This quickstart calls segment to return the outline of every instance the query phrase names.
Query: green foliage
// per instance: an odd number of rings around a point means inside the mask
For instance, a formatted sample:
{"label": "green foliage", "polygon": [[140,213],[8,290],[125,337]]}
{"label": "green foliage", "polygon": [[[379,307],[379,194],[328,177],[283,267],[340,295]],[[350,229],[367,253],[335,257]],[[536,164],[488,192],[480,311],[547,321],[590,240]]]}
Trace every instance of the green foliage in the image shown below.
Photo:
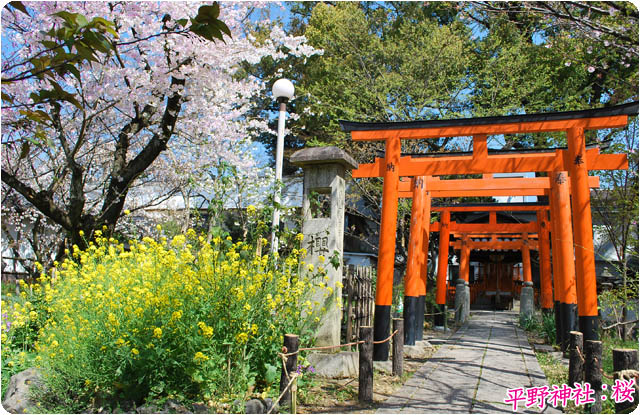
{"label": "green foliage", "polygon": [[530,316],[526,316],[520,313],[519,320],[519,326],[525,331],[534,333],[538,336],[543,337],[548,344],[555,344],[555,317],[553,313],[543,313],[542,315],[536,314]]}
{"label": "green foliage", "polygon": [[[196,17],[191,19],[192,24],[190,30],[200,36],[208,40],[213,41],[215,38],[224,42],[223,34],[225,34],[229,37],[231,37],[231,32],[225,23],[218,19],[220,12],[219,3],[215,2],[211,5],[204,5],[199,8]],[[181,22],[180,23],[182,25],[187,22]]]}
{"label": "green foliage", "polygon": [[548,383],[550,386],[555,385],[560,386],[567,383],[568,379],[568,370],[562,363],[558,361],[549,353],[536,353],[536,357],[544,373]]}
{"label": "green foliage", "polygon": [[546,340],[549,344],[554,344],[556,340],[556,334],[555,313],[542,313],[541,330],[542,334],[543,333]]}
{"label": "green foliage", "polygon": [[528,331],[538,331],[540,328],[540,322],[535,315],[527,316],[529,315],[521,314],[519,316],[519,325],[523,330]]}
{"label": "green foliage", "polygon": [[[38,284],[28,284],[19,279],[20,294],[15,294],[15,284],[3,283],[1,329],[2,354],[1,358],[2,364],[2,396],[4,397],[9,380],[12,375],[33,366],[34,352],[34,347],[40,331],[49,315],[47,311],[43,293]],[[5,291],[5,286],[12,289]],[[40,264],[35,265],[41,269]]]}

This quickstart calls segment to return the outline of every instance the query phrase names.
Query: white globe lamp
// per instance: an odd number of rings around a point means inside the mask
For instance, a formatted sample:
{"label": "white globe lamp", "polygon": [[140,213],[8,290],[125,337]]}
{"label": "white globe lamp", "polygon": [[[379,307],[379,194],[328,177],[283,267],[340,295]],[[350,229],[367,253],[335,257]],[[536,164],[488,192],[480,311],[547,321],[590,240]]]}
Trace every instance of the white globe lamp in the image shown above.
{"label": "white globe lamp", "polygon": [[278,243],[277,232],[279,225],[280,213],[277,206],[280,202],[280,188],[282,180],[283,153],[284,147],[284,134],[286,114],[286,102],[293,97],[295,89],[291,81],[287,79],[279,79],[274,84],[272,88],[273,95],[279,104],[279,113],[277,137],[276,158],[276,180],[274,198],[274,207],[272,225],[271,252],[278,252]]}

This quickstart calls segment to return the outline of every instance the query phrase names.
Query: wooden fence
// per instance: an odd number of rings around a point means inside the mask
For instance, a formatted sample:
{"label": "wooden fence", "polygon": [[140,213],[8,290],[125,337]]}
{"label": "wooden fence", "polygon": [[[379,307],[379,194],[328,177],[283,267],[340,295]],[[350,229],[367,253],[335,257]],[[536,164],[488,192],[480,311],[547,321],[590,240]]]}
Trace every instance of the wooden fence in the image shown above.
{"label": "wooden fence", "polygon": [[342,293],[343,299],[342,330],[344,342],[348,343],[357,340],[361,327],[372,326],[374,298],[372,291],[372,267],[347,265],[343,277],[343,289]]}

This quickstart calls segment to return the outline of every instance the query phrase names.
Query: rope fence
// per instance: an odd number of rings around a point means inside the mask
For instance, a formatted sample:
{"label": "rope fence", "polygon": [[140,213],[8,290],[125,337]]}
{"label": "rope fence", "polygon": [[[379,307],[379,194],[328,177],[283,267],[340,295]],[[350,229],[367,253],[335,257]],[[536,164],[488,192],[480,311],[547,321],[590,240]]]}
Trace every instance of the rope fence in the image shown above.
{"label": "rope fence", "polygon": [[[373,401],[373,345],[390,342],[395,336],[402,337],[403,332],[402,325],[394,330],[386,339],[373,341],[373,327],[361,327],[361,333],[366,333],[363,340],[330,346],[297,347],[298,336],[292,335],[286,335],[282,349],[278,354],[282,361],[281,392],[279,396],[267,413],[270,414],[279,405],[290,405],[291,413],[296,413],[297,400],[296,391],[297,379],[301,374],[294,370],[297,365],[297,356],[303,351],[329,350],[359,345],[365,345],[360,349],[359,388],[359,400],[364,401]],[[402,360],[402,347],[403,341],[394,341],[394,366],[396,364],[398,349]]]}

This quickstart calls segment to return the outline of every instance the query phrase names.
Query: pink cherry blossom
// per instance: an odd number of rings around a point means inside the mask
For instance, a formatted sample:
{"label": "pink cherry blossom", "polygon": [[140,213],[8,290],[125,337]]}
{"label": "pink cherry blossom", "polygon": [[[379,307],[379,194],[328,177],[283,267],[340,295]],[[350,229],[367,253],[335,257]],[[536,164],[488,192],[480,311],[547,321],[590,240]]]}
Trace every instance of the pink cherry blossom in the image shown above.
{"label": "pink cherry blossom", "polygon": [[[3,76],[12,74],[4,69],[37,53],[46,31],[58,24],[58,18],[52,15],[62,10],[82,14],[89,19],[100,16],[114,23],[120,36],[117,40],[118,59],[113,55],[80,67],[81,82],[71,76],[58,80],[62,87],[77,94],[84,107],[80,110],[64,102],[60,112],[61,137],[51,129],[45,130],[52,146],[31,146],[25,159],[20,158],[24,137],[33,137],[33,126],[14,124],[21,117],[20,110],[33,103],[29,95],[40,88],[51,88],[46,82],[33,79],[2,85],[3,93],[14,95],[16,105],[2,107],[2,166],[35,191],[54,189],[53,200],[62,206],[69,205],[69,175],[66,171],[67,159],[59,141],[63,138],[75,152],[75,160],[84,171],[85,213],[96,214],[101,210],[106,184],[110,181],[117,136],[145,105],[151,108],[150,125],[131,137],[126,159],[131,161],[158,131],[168,94],[177,93],[184,96],[173,134],[166,148],[146,171],[132,183],[125,206],[135,214],[145,207],[162,206],[174,195],[181,194],[185,202],[199,194],[204,205],[216,198],[227,198],[231,204],[257,196],[272,177],[271,172],[254,157],[258,150],[251,140],[252,134],[268,130],[266,120],[251,119],[248,115],[254,104],[256,96],[267,94],[269,81],[246,75],[238,76],[244,62],[255,64],[265,57],[279,59],[290,55],[305,57],[322,52],[309,46],[303,36],[288,36],[279,26],[265,27],[271,34],[259,42],[247,35],[246,18],[250,10],[270,7],[266,2],[221,2],[220,18],[231,29],[232,37],[212,43],[190,33],[172,33],[163,28],[163,16],[170,16],[167,25],[174,26],[178,20],[195,16],[202,2],[93,2],[28,2],[31,16],[2,10],[3,60]],[[17,229],[43,215],[18,196],[21,211],[3,212],[3,218]],[[231,185],[244,187],[243,193],[225,191],[217,174],[221,162],[235,167],[238,182]],[[50,223],[53,230],[48,237],[58,240],[63,233],[57,225]],[[172,76],[185,79],[184,86],[172,85]],[[52,105],[42,104],[40,109],[50,114]],[[3,183],[3,193],[9,188]]]}

